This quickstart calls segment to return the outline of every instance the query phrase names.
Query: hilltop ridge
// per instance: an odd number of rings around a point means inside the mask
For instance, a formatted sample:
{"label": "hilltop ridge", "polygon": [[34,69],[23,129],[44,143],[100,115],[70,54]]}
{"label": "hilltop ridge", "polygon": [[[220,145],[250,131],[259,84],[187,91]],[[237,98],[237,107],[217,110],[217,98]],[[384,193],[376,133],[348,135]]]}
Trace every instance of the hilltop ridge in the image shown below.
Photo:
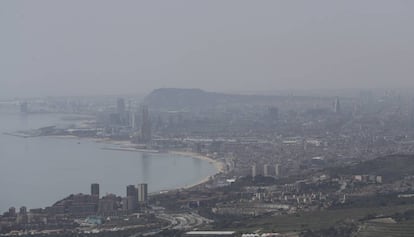
{"label": "hilltop ridge", "polygon": [[152,107],[167,109],[187,109],[204,107],[202,108],[214,107],[220,105],[274,105],[288,101],[301,100],[306,98],[308,102],[312,101],[317,103],[323,101],[329,101],[333,99],[329,97],[320,98],[322,97],[300,96],[263,95],[228,94],[226,93],[210,92],[195,88],[191,89],[175,88],[160,88],[154,90],[144,98],[144,103]]}

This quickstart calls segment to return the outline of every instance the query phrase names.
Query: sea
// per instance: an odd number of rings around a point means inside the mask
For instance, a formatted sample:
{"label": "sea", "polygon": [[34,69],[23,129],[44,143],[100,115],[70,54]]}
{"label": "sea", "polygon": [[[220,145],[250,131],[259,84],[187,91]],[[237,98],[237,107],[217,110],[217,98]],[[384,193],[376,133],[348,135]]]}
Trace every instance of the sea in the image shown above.
{"label": "sea", "polygon": [[66,126],[74,122],[63,119],[69,115],[63,114],[22,114],[18,111],[10,110],[3,111],[0,107],[0,214],[6,211],[11,207],[43,208],[49,206],[71,194],[84,193],[90,193],[90,184],[99,182],[101,196],[110,193],[126,197],[126,186],[132,184],[147,183],[149,192],[156,192],[184,187],[197,183],[209,176],[214,175],[217,171],[213,164],[205,160],[164,153],[149,153],[113,150],[106,150],[108,144],[94,141],[89,139],[48,137],[38,137],[24,138],[4,134],[54,125]]}

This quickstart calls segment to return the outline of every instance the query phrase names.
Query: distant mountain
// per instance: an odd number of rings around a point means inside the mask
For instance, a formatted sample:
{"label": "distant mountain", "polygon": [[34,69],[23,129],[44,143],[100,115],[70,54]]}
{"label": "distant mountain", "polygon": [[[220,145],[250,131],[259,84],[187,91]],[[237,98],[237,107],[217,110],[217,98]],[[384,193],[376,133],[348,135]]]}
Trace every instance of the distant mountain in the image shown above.
{"label": "distant mountain", "polygon": [[208,92],[198,89],[188,89],[166,88],[162,88],[160,89],[156,89],[143,99],[145,103],[152,107],[158,108],[181,109],[190,107],[203,106],[213,106],[220,102],[220,98],[224,95],[215,93]]}
{"label": "distant mountain", "polygon": [[[159,89],[156,89],[144,98],[144,102],[153,108],[166,109],[181,109],[204,108],[209,108],[221,105],[272,105],[277,106],[286,101],[302,100],[306,99],[307,102],[317,103],[323,101],[329,100],[331,98],[309,97],[302,97],[263,95],[246,95],[228,94],[211,92],[207,92],[200,89],[189,89],[167,88],[163,88]],[[330,100],[327,106],[331,104]]]}

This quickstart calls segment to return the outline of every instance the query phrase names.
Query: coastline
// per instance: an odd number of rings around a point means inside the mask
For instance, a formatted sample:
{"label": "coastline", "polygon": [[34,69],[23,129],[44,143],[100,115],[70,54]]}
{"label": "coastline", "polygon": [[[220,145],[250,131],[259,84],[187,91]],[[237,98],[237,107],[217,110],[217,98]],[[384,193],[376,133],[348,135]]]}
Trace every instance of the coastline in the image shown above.
{"label": "coastline", "polygon": [[[194,152],[188,151],[170,150],[166,150],[165,153],[175,155],[202,160],[208,162],[214,166],[216,170],[215,174],[208,176],[192,184],[189,184],[181,187],[173,188],[165,190],[161,190],[151,193],[156,194],[168,192],[176,190],[185,189],[189,189],[207,182],[215,175],[219,173],[223,173],[225,170],[225,165],[223,162],[216,160],[204,155]],[[116,147],[109,148],[107,147],[103,147],[100,149],[107,150],[112,150],[130,152],[155,153],[162,153],[156,150],[146,149],[142,149],[134,147],[135,144],[131,143],[130,141],[114,140],[107,138],[80,137],[72,135],[64,135],[60,136],[57,135],[53,136],[45,136],[50,138],[67,139],[85,140],[103,144],[118,146]]]}
{"label": "coastline", "polygon": [[214,165],[218,172],[224,172],[224,167],[225,167],[224,163],[221,162],[204,155],[195,152],[183,151],[171,150],[167,152],[171,154],[177,155],[194,158],[206,161]]}
{"label": "coastline", "polygon": [[202,160],[207,161],[215,167],[217,171],[214,175],[209,176],[193,184],[187,185],[180,189],[189,189],[207,182],[209,181],[211,177],[219,173],[223,173],[225,170],[225,165],[224,163],[201,154],[194,152],[184,151],[180,151],[172,150],[167,152],[170,154],[179,155],[184,157],[188,157]]}

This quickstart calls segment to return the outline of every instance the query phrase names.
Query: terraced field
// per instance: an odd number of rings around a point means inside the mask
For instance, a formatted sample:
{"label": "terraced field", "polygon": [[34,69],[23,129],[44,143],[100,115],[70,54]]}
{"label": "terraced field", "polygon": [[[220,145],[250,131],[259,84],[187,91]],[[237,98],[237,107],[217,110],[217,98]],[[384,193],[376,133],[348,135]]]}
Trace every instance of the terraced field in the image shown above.
{"label": "terraced field", "polygon": [[[236,227],[244,231],[252,231],[256,230],[258,226],[262,229],[267,231],[286,232],[294,231],[315,230],[328,228],[346,220],[358,220],[370,215],[391,215],[397,212],[403,212],[407,210],[414,209],[414,205],[401,205],[397,206],[380,207],[364,208],[356,208],[332,210],[308,212],[297,214],[277,216],[273,216],[255,218],[244,220],[236,226],[228,227],[231,229]],[[414,234],[410,236],[414,237]]]}
{"label": "terraced field", "polygon": [[355,235],[355,237],[383,237],[381,236],[388,237],[413,237],[414,235],[414,221],[408,221],[410,222],[394,223],[365,223],[360,227],[359,231]]}

